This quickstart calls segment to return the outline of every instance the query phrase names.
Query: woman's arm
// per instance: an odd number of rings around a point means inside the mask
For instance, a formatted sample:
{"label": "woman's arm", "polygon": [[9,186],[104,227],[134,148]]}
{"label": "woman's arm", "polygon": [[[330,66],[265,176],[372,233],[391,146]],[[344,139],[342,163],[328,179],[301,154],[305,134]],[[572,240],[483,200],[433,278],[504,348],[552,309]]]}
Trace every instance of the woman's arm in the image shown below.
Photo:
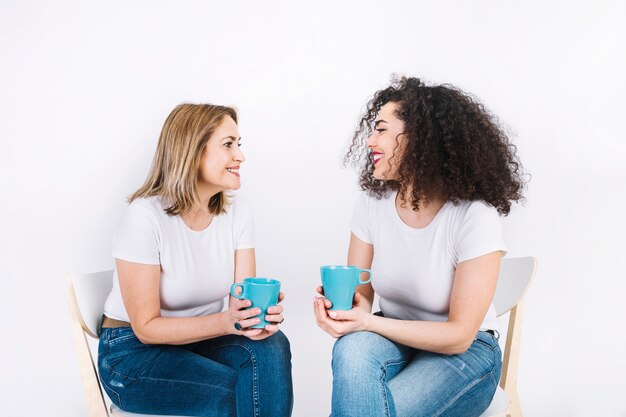
{"label": "woman's arm", "polygon": [[[245,278],[252,277],[256,277],[256,257],[254,247],[249,249],[239,249],[235,251],[235,265],[234,278],[235,282],[242,282]],[[231,301],[236,298],[231,296]]]}
{"label": "woman's arm", "polygon": [[[319,326],[334,337],[339,337],[352,332],[364,330],[375,332],[393,341],[418,349],[447,354],[456,354],[464,352],[469,348],[486,314],[494,295],[500,264],[501,252],[497,251],[460,263],[457,267],[451,296],[448,322],[436,322],[409,320],[398,320],[371,315],[371,300],[369,306],[370,310],[355,308],[349,311],[327,311],[323,300],[315,300],[314,305],[315,314]],[[367,243],[360,241],[350,247],[356,251],[355,260],[367,252],[363,246]],[[352,241],[359,239],[353,236]]]}
{"label": "woman's arm", "polygon": [[[160,265],[147,265],[116,259],[116,265],[122,297],[134,332],[142,343],[149,344],[185,344],[229,334],[240,334],[251,336],[261,333],[260,329],[237,331],[234,327],[234,323],[239,320],[242,325],[246,327],[256,324],[259,320],[248,318],[260,313],[255,310],[241,310],[251,305],[248,300],[232,299],[228,310],[222,312],[204,316],[181,318],[161,317],[160,312]],[[252,251],[252,256],[248,253],[244,260],[240,260],[240,271],[243,276],[251,270],[253,277],[255,268],[254,255],[254,249],[249,249],[245,251]],[[235,258],[237,266],[238,255],[236,250]]]}
{"label": "woman's arm", "polygon": [[[365,269],[370,269],[372,263],[374,250],[372,245],[364,242],[356,237],[353,233],[351,236],[348,253],[348,265],[353,265]],[[355,295],[355,305],[365,310],[366,312],[371,313],[375,294],[373,289],[371,283],[356,286],[358,295]]]}
{"label": "woman's arm", "polygon": [[459,354],[465,352],[472,343],[492,301],[496,286],[501,258],[501,252],[497,251],[461,263],[457,266],[450,303],[448,322],[437,322],[398,320],[374,316],[367,322],[366,329],[379,334],[399,343],[419,349],[446,354]]}

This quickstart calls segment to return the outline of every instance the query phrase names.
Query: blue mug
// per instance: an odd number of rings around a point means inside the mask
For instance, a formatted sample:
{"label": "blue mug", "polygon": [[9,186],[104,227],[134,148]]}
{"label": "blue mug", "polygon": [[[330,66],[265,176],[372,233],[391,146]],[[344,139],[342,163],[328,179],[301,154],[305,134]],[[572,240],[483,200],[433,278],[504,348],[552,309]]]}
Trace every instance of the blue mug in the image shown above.
{"label": "blue mug", "polygon": [[[276,324],[265,321],[265,316],[269,307],[277,304],[280,290],[280,281],[274,279],[264,278],[246,278],[242,283],[235,283],[231,285],[230,293],[233,297],[241,299],[249,299],[252,305],[246,309],[258,308],[261,309],[261,314],[253,317],[260,317],[260,323],[252,326],[249,328],[263,328],[268,324]],[[241,293],[237,295],[235,291],[237,287],[241,288]]]}
{"label": "blue mug", "polygon": [[[353,300],[357,285],[370,283],[371,279],[371,270],[359,268],[355,266],[320,266],[322,284],[325,297],[332,302],[331,310],[351,310],[353,305]],[[368,273],[368,278],[364,281],[361,280],[361,274],[366,272]]]}

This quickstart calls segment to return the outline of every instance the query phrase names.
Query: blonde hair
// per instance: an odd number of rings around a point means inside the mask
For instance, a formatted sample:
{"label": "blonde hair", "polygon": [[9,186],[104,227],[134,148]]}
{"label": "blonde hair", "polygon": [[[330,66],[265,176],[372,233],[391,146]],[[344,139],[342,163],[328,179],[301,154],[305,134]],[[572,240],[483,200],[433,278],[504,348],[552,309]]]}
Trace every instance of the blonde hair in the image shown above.
{"label": "blonde hair", "polygon": [[[198,170],[203,152],[210,137],[223,121],[224,117],[229,116],[237,123],[237,115],[236,110],[230,107],[207,104],[181,104],[176,107],[167,118],[163,126],[150,170],[144,184],[127,199],[129,203],[139,198],[159,196],[165,206],[165,212],[170,215],[177,215],[186,213],[195,205],[200,203],[197,188]],[[214,214],[219,214],[225,211],[227,203],[227,197],[223,191],[211,197],[208,206],[209,211]]]}

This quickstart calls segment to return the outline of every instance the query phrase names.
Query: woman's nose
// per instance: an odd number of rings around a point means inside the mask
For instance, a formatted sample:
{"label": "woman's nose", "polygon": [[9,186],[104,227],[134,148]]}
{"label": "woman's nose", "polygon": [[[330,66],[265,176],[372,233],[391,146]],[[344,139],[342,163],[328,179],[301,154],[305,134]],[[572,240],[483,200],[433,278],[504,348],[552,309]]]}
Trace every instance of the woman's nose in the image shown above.
{"label": "woman's nose", "polygon": [[366,143],[369,148],[373,148],[376,144],[375,141],[374,136],[373,134],[369,136],[366,142]]}
{"label": "woman's nose", "polygon": [[235,154],[233,159],[236,161],[240,162],[240,163],[245,161],[246,158],[241,150],[241,148],[237,147],[237,151]]}

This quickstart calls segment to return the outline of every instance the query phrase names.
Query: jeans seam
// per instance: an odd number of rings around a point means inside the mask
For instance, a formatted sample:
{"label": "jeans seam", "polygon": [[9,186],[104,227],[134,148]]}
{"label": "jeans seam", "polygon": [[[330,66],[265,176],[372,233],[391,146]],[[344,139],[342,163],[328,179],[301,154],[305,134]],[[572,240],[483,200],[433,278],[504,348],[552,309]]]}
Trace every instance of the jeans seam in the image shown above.
{"label": "jeans seam", "polygon": [[258,368],[257,359],[255,354],[254,349],[250,348],[246,343],[229,343],[220,346],[220,347],[210,350],[217,350],[229,346],[241,347],[245,350],[250,354],[253,372],[253,409],[254,417],[259,417],[260,413],[259,399],[258,378]]}
{"label": "jeans seam", "polygon": [[391,399],[389,398],[391,394],[387,386],[386,376],[387,376],[386,370],[388,366],[394,365],[398,365],[407,362],[402,360],[401,360],[399,361],[385,362],[381,367],[381,376],[380,380],[382,391],[382,396],[384,400],[385,413],[387,417],[391,417],[391,412],[389,404]]}
{"label": "jeans seam", "polygon": [[110,367],[109,366],[109,371],[113,374],[126,378],[134,382],[140,379],[142,377],[137,377],[137,378],[129,376],[121,372],[117,371]]}
{"label": "jeans seam", "polygon": [[[441,410],[432,417],[437,417],[441,415],[445,411],[448,409],[472,388],[489,377],[490,375],[495,383],[497,390],[497,381],[495,381],[495,377],[493,372],[496,366],[496,362],[499,358],[496,357],[496,348],[495,346],[491,349],[494,357],[494,361],[492,361],[491,367],[487,373],[474,381],[473,383],[467,386],[453,398],[448,402],[447,402]],[[487,345],[484,341],[483,344]]]}
{"label": "jeans seam", "polygon": [[120,394],[115,390],[111,388],[109,384],[107,383],[106,383],[105,379],[101,377],[100,380],[101,384],[102,382],[103,387],[107,388],[110,392],[114,393],[117,398],[117,405],[121,408],[123,409],[121,398]]}
{"label": "jeans seam", "polygon": [[386,384],[386,368],[384,365],[381,369],[380,385],[382,392],[382,396],[384,400],[385,416],[390,417],[388,390]]}
{"label": "jeans seam", "polygon": [[483,378],[478,378],[471,384],[466,386],[465,389],[460,392],[453,398],[444,405],[444,407],[437,412],[433,417],[437,417],[439,416],[448,409],[459,399],[472,388],[483,380]]}
{"label": "jeans seam", "polygon": [[488,375],[491,375],[497,387],[498,382],[493,374],[495,368],[497,363],[501,363],[502,359],[501,357],[501,353],[499,349],[499,345],[497,343],[496,345],[492,351],[493,357],[492,367],[490,369]]}
{"label": "jeans seam", "polygon": [[491,379],[497,387],[498,381],[495,380],[495,377],[493,371],[493,367],[492,370],[481,379],[484,380],[488,378],[489,377],[491,377]]}
{"label": "jeans seam", "polygon": [[[144,376],[140,374],[146,373],[146,367],[142,367],[141,372],[138,372],[138,375],[134,377],[126,374],[117,370],[108,363],[107,357],[103,357],[102,362],[102,366],[106,369],[113,374],[115,374],[123,377],[133,381],[133,382],[138,380]],[[155,355],[153,354],[151,361],[145,361],[146,364],[155,360],[164,352],[160,352],[159,354]],[[109,347],[108,352],[110,352],[111,343],[109,340]]]}
{"label": "jeans seam", "polygon": [[197,385],[199,386],[208,387],[229,392],[234,392],[227,388],[220,386],[211,384],[207,384],[193,381],[183,380],[170,379],[150,377],[138,377],[137,381],[147,380],[146,381],[169,382],[175,382],[183,384]]}
{"label": "jeans seam", "polygon": [[[489,344],[489,343],[478,338],[475,339],[475,340],[483,345],[488,347],[490,350],[495,351],[497,343],[498,343],[497,339],[494,338],[494,340],[496,344],[494,345]],[[492,337],[493,339],[493,336],[489,336]]]}
{"label": "jeans seam", "polygon": [[137,337],[133,334],[129,334],[131,335],[126,335],[121,337],[110,339],[108,343],[112,346],[113,346],[126,341],[133,338],[135,338]]}

